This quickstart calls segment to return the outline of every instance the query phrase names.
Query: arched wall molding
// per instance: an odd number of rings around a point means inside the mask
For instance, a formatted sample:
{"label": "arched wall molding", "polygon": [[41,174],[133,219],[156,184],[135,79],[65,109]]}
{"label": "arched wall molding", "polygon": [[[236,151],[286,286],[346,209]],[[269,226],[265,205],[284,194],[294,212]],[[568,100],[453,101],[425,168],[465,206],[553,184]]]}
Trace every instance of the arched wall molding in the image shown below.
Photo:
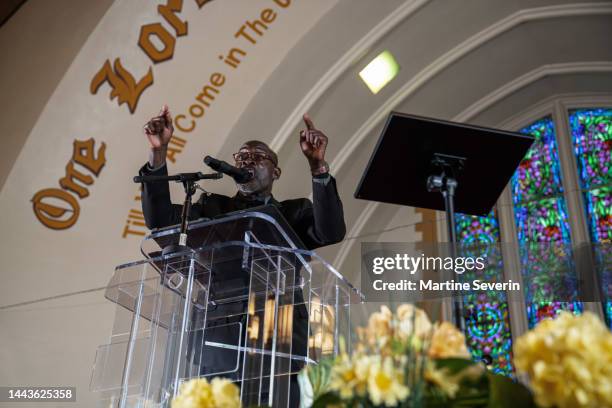
{"label": "arched wall molding", "polygon": [[544,65],[525,74],[508,83],[492,92],[469,107],[456,116],[455,120],[459,122],[464,122],[474,117],[499,101],[515,92],[519,89],[523,88],[547,76],[556,75],[572,74],[606,72],[612,72],[612,62],[603,61],[601,62],[578,62],[572,63],[550,64]]}
{"label": "arched wall molding", "polygon": [[555,103],[560,103],[565,109],[584,108],[599,106],[608,106],[612,107],[612,95],[605,93],[596,94],[574,93],[566,93],[553,95],[549,97],[505,120],[498,125],[499,129],[514,130],[519,129],[545,116],[553,113]]}
{"label": "arched wall molding", "polygon": [[271,148],[276,151],[280,150],[290,137],[294,128],[298,126],[301,121],[302,113],[308,111],[313,105],[337,80],[344,73],[375,44],[383,38],[398,25],[413,14],[430,0],[408,0],[385,18],[364,36],[339,59],[320,79],[296,106],[279,129],[270,144]]}
{"label": "arched wall molding", "polygon": [[[596,72],[612,72],[612,63],[600,62],[589,63],[585,62],[566,64],[548,64],[538,68],[506,84],[482,98],[455,117],[450,120],[465,122],[478,115],[493,105],[519,89],[524,88],[548,76]],[[546,112],[551,110],[552,99],[547,99],[547,104],[539,103],[528,111],[524,111],[524,116],[517,116],[513,121],[503,122],[499,127],[503,129],[515,129],[529,118],[536,118],[544,116]],[[379,205],[379,203],[369,202],[356,220],[349,232],[349,236],[355,236],[360,235]],[[351,250],[353,243],[346,240],[340,247],[333,264],[342,270],[342,265]],[[368,132],[363,134],[357,133],[354,138],[360,137],[360,143],[378,123],[372,123],[377,118],[375,113],[362,127],[369,125]],[[577,101],[577,95],[566,95],[566,101]],[[333,168],[338,169],[345,163],[332,164]],[[588,97],[582,96],[583,103],[587,104]],[[598,99],[590,98],[591,104]],[[356,149],[357,145],[353,145],[352,150]]]}

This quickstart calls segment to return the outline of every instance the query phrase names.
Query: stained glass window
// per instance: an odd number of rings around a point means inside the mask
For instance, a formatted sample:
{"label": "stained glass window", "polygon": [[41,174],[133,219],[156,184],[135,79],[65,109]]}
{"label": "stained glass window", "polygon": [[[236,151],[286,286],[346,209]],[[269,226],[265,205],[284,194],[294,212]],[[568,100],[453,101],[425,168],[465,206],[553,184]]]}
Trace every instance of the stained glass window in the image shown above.
{"label": "stained glass window", "polygon": [[[580,186],[583,194],[591,241],[596,244],[602,244],[597,248],[603,251],[608,249],[602,246],[612,243],[612,109],[606,108],[573,110],[569,112],[570,127],[579,176]],[[612,329],[612,299],[608,298],[604,305],[604,311],[608,324]],[[600,271],[604,293],[609,294],[610,276],[610,270]],[[608,265],[605,261],[598,265]]]}
{"label": "stained glass window", "polygon": [[[467,344],[472,356],[477,360],[487,362],[493,372],[509,375],[513,375],[512,358],[512,339],[508,311],[508,306],[504,294],[497,293],[494,297],[485,292],[468,294],[463,298],[466,319],[465,323]],[[487,254],[488,263],[495,266],[487,270],[487,275],[493,276],[481,276],[477,278],[493,282],[500,281],[503,274],[502,260],[498,248],[494,248],[491,244],[497,244],[499,240],[499,225],[494,212],[485,217],[479,217],[457,214],[456,221],[456,229],[458,240],[461,244],[474,245],[483,244],[488,246],[482,247],[491,249],[498,254]],[[471,279],[468,272],[462,278]],[[479,251],[478,257],[484,255]]]}
{"label": "stained glass window", "polygon": [[[560,298],[558,290],[562,289],[567,292],[575,293],[576,284],[575,275],[566,273],[572,268],[565,268],[562,276],[554,272],[560,265],[564,265],[565,258],[554,257],[550,259],[541,256],[542,246],[533,246],[537,243],[548,243],[554,251],[548,253],[556,254],[571,243],[567,212],[563,195],[563,187],[555,136],[554,122],[551,116],[539,120],[519,131],[536,137],[534,143],[522,161],[511,181],[515,218],[519,243],[522,244],[521,253],[524,281],[528,283],[526,287],[527,311],[529,326],[533,327],[537,322],[546,317],[552,317],[561,310],[568,310],[578,313],[582,311],[582,304],[578,302],[555,302],[554,298]],[[550,299],[545,301],[537,299]]]}

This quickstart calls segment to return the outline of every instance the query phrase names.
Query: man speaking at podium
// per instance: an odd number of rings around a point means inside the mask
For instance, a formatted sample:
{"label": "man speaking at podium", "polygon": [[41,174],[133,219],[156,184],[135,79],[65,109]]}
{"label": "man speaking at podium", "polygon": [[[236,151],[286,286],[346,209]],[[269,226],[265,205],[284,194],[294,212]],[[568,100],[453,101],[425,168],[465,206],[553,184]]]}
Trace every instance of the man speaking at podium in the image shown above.
{"label": "man speaking at podium", "polygon": [[[276,205],[280,211],[308,249],[313,249],[339,242],[344,238],[346,230],[342,205],[337,191],[335,179],[329,174],[329,167],[325,159],[325,152],[328,142],[327,136],[317,129],[308,115],[304,115],[303,119],[307,129],[301,131],[299,142],[301,149],[309,164],[312,176],[313,202],[306,198],[291,199],[279,202],[272,195],[273,182],[281,177],[281,171],[276,154],[263,142],[255,140],[245,142],[234,156],[236,167],[249,170],[253,175],[251,180],[242,184],[237,184],[238,192],[232,197],[215,194],[208,195],[202,194],[198,202],[193,204],[190,219],[205,217],[212,218],[222,214],[268,204]],[[167,175],[166,156],[167,146],[173,133],[172,117],[167,106],[164,106],[158,115],[150,120],[143,129],[151,145],[149,160],[140,170],[140,175]],[[142,192],[142,205],[146,223],[149,228],[159,228],[180,223],[181,206],[171,204],[169,188],[167,183],[145,183]]]}
{"label": "man speaking at podium", "polygon": [[[273,183],[282,175],[277,156],[264,142],[254,140],[245,142],[233,156],[236,168],[248,170],[251,176],[249,181],[237,184],[237,194],[232,197],[215,194],[202,194],[198,202],[193,204],[189,219],[205,217],[211,218],[235,211],[266,205],[275,205],[308,249],[313,249],[339,242],[344,238],[346,230],[342,205],[337,191],[335,179],[329,174],[329,167],[325,160],[325,152],[328,142],[327,136],[316,128],[308,115],[304,115],[305,130],[300,131],[299,144],[309,164],[312,176],[313,202],[306,198],[277,201],[272,194]],[[150,120],[143,129],[151,145],[149,161],[140,170],[140,175],[167,175],[166,150],[173,133],[172,117],[166,105],[158,115]],[[171,203],[168,183],[144,183],[142,193],[142,207],[148,228],[159,228],[180,223],[181,206]],[[299,290],[295,295],[295,307],[293,311],[292,349],[294,354],[305,356],[308,336],[308,314],[303,301],[302,294]],[[200,374],[227,372],[230,356],[222,350],[213,350],[204,345],[206,351],[190,346],[191,352],[205,356]],[[212,314],[227,315],[239,310],[245,311],[246,304],[225,304],[217,307]],[[223,328],[212,325],[215,341],[233,342],[237,333],[222,332]],[[297,406],[299,402],[296,375],[290,377],[291,386],[290,407]],[[293,363],[291,371],[299,370],[301,364]],[[194,337],[191,344],[198,344],[202,342]],[[232,285],[230,280],[221,285]]]}

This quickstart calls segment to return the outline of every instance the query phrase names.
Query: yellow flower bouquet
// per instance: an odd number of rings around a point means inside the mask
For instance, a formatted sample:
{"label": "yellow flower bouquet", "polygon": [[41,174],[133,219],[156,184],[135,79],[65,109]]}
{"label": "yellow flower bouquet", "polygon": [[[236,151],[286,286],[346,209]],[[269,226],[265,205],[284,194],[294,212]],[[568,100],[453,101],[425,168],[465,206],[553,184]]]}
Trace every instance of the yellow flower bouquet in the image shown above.
{"label": "yellow flower bouquet", "polygon": [[553,320],[548,319],[539,323],[534,329],[517,339],[514,350],[515,354],[514,363],[518,372],[526,374],[538,405],[542,407],[572,408],[587,407],[612,407],[612,334],[594,314],[586,312],[578,317],[567,312],[562,312]]}
{"label": "yellow flower bouquet", "polygon": [[482,364],[473,362],[466,346],[464,335],[454,326],[447,322],[432,324],[424,311],[408,303],[398,307],[394,314],[386,305],[370,316],[366,327],[357,329],[358,341],[352,353],[347,353],[342,346],[340,354],[332,359],[323,361],[302,371],[298,378],[301,389],[301,402],[303,407],[452,407],[525,407],[534,406],[530,392],[523,386],[505,377],[488,372]]}
{"label": "yellow flower bouquet", "polygon": [[[546,319],[516,340],[514,351],[514,362],[517,372],[526,376],[531,390],[509,378],[489,372],[482,365],[471,360],[463,334],[449,322],[432,324],[424,311],[406,303],[398,307],[395,313],[385,306],[370,316],[367,326],[357,330],[358,340],[351,354],[341,347],[341,352],[335,357],[307,367],[298,376],[301,392],[301,407],[324,408],[356,407],[365,408],[388,407],[484,407],[488,408],[543,407],[612,407],[612,334],[596,316],[588,312],[578,317],[564,312],[552,320]],[[215,378],[209,382],[205,379],[193,379],[183,384],[177,397],[172,401],[171,408],[236,408],[241,406],[239,388],[228,379]]]}

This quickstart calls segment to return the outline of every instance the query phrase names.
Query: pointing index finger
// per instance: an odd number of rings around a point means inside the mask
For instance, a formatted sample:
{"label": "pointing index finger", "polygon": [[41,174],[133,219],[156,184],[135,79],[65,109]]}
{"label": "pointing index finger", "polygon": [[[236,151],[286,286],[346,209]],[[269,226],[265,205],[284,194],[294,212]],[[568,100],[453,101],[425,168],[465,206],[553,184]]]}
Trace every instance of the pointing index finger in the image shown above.
{"label": "pointing index finger", "polygon": [[306,112],[303,116],[303,120],[308,130],[314,130],[315,128],[315,127],[310,117]]}

